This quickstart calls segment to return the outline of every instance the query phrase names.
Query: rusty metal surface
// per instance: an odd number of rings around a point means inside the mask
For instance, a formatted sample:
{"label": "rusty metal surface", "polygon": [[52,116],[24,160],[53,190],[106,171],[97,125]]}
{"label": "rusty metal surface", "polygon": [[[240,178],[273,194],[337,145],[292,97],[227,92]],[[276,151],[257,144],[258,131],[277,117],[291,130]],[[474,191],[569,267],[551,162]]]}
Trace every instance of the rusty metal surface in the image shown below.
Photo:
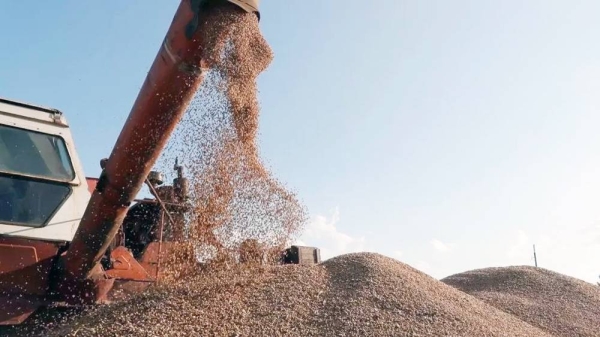
{"label": "rusty metal surface", "polygon": [[160,254],[161,255],[166,255],[171,254],[178,251],[186,243],[170,242],[164,242],[161,244],[158,242],[151,242],[147,247],[142,256],[140,260],[141,263],[154,264],[158,264]]}
{"label": "rusty metal surface", "polygon": [[164,257],[172,254],[176,252],[180,253],[190,246],[186,245],[188,244],[177,242],[171,242],[165,241],[161,243],[159,242],[153,242],[148,245],[143,254],[140,260],[140,264],[147,270],[150,275],[156,279],[160,279],[160,269],[161,261],[164,261]]}
{"label": "rusty metal surface", "polygon": [[[49,289],[50,281],[50,277],[55,259],[61,247],[65,243],[56,243],[12,237],[4,237],[0,236],[0,295],[12,294],[31,295],[45,295]],[[0,311],[3,310],[0,303]]]}
{"label": "rusty metal surface", "polygon": [[63,243],[55,243],[12,237],[0,237],[0,325],[20,324],[40,307],[44,304],[44,299],[50,289],[50,277],[55,259]]}
{"label": "rusty metal surface", "polygon": [[12,325],[21,324],[39,308],[45,303],[33,297],[27,297],[0,295],[0,325]]}
{"label": "rusty metal surface", "polygon": [[35,246],[28,246],[8,244],[0,244],[0,273],[7,273],[16,271],[22,269],[26,266],[36,264],[39,260]]}
{"label": "rusty metal surface", "polygon": [[201,64],[202,56],[202,44],[197,33],[189,39],[186,36],[186,26],[196,18],[189,0],[182,0],[165,38],[135,102],[126,123],[121,132],[100,178],[64,261],[68,277],[80,279],[90,276],[90,272],[102,257],[118,230],[126,214],[128,206],[135,197],[174,129],[180,120],[202,80]]}
{"label": "rusty metal surface", "polygon": [[99,263],[91,272],[89,278],[81,279],[65,278],[61,276],[60,280],[57,284],[55,289],[58,295],[60,295],[56,298],[71,305],[78,305],[99,304],[107,302],[109,293],[113,286],[115,279],[108,277],[105,273]]}
{"label": "rusty metal surface", "polygon": [[144,282],[152,282],[154,279],[145,268],[136,261],[131,253],[124,247],[120,246],[111,252],[111,256],[112,268],[106,271],[108,277],[120,280],[126,280]]}

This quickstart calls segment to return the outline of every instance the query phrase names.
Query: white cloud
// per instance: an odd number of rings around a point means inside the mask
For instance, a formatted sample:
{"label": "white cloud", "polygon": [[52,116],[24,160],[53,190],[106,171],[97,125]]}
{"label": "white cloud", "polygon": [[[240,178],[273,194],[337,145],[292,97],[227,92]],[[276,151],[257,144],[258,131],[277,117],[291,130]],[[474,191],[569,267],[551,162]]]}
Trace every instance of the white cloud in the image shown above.
{"label": "white cloud", "polygon": [[393,254],[396,259],[401,259],[403,257],[404,253],[402,251],[396,250],[398,251],[394,251]]}
{"label": "white cloud", "polygon": [[416,269],[421,271],[422,272],[427,273],[431,272],[431,265],[425,261],[421,260],[416,263],[415,263],[413,267]]}
{"label": "white cloud", "polygon": [[309,223],[299,241],[308,245],[320,248],[321,252],[321,256],[323,260],[342,254],[354,252],[360,252],[365,250],[366,241],[364,237],[355,237],[343,232],[337,227],[340,220],[340,213],[338,208],[336,207],[329,216],[319,215],[314,216]]}
{"label": "white cloud", "polygon": [[433,247],[433,248],[439,252],[450,252],[454,247],[454,245],[445,243],[435,238],[431,240],[430,243]]}

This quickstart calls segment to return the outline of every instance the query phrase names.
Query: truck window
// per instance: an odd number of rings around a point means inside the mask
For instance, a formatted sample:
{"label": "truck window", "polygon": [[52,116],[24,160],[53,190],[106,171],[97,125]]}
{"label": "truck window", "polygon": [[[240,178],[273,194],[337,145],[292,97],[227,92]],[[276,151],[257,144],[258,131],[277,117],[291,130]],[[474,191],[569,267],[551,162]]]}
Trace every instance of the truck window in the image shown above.
{"label": "truck window", "polygon": [[47,224],[51,217],[69,195],[71,191],[71,187],[65,183],[48,182],[33,180],[29,178],[21,178],[13,176],[6,176],[0,175],[0,223],[19,225],[34,227],[41,227]]}
{"label": "truck window", "polygon": [[70,181],[74,179],[75,175],[67,149],[63,139],[57,136],[32,131],[8,126],[4,125],[0,125],[0,172],[16,174],[17,175],[32,176],[62,181]]}

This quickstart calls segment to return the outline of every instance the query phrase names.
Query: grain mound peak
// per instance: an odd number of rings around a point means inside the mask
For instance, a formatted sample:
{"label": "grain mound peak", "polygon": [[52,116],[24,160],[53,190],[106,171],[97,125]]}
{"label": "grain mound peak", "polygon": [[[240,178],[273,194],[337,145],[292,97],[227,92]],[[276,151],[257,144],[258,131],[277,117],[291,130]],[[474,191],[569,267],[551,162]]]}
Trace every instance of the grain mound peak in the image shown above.
{"label": "grain mound peak", "polygon": [[445,278],[443,282],[480,299],[535,326],[539,327],[557,336],[600,336],[600,288],[589,283],[545,269],[526,266],[509,267],[480,269],[458,274]]}
{"label": "grain mound peak", "polygon": [[327,326],[330,331],[336,331],[335,336],[549,336],[540,330],[531,326],[472,297],[454,289],[407,265],[391,258],[372,253],[357,253],[340,256],[326,261],[322,264],[329,274],[328,290],[322,313],[318,320],[320,326]]}
{"label": "grain mound peak", "polygon": [[250,266],[239,264],[230,268],[206,269],[192,277],[182,279],[177,283],[155,285],[147,292],[111,305],[91,308],[83,314],[69,319],[50,331],[44,332],[44,336],[236,336],[312,336],[317,337],[340,336],[507,336],[550,336],[544,332],[484,303],[398,261],[377,254],[361,253],[336,257],[316,266],[289,265],[279,266]]}

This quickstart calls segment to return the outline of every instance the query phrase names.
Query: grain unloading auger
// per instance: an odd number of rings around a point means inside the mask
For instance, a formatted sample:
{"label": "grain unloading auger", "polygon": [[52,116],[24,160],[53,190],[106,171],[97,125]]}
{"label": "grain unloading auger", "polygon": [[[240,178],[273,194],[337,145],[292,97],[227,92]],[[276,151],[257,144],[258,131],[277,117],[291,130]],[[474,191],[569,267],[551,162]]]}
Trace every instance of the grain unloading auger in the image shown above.
{"label": "grain unloading auger", "polygon": [[[179,7],[124,126],[108,159],[101,161],[102,172],[99,179],[85,178],[66,119],[60,111],[8,100],[0,99],[0,325],[19,324],[41,307],[56,303],[78,304],[104,302],[118,285],[132,285],[140,288],[156,280],[160,267],[160,253],[169,246],[166,240],[178,237],[176,222],[185,212],[187,185],[181,167],[176,166],[178,176],[171,186],[162,186],[161,175],[151,170],[172,132],[182,117],[202,80],[203,53],[200,28],[202,16],[223,5],[258,14],[258,0],[183,0]],[[293,247],[291,259],[283,263],[300,263],[305,253],[300,247]],[[135,199],[145,182],[156,198],[140,200]],[[318,260],[318,251],[309,251],[310,261]]]}

